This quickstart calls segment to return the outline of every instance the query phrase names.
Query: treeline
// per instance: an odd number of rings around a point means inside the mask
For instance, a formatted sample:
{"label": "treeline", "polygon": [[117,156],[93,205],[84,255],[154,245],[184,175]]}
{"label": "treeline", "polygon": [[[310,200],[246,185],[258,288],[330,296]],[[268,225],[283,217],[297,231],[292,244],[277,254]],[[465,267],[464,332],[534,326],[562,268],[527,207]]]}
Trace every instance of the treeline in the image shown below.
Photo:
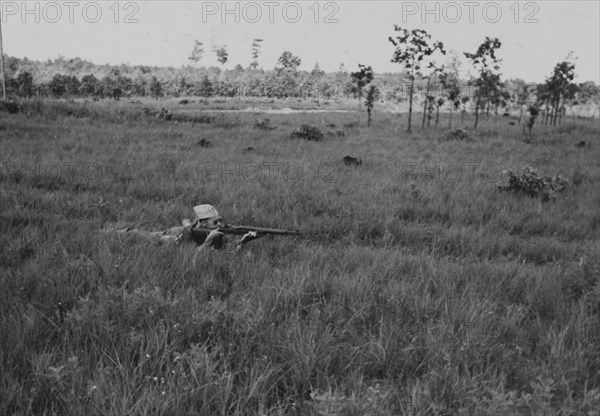
{"label": "treeline", "polygon": [[301,60],[291,54],[282,60],[280,66],[272,70],[253,68],[243,69],[240,64],[231,70],[223,70],[217,67],[195,68],[188,66],[177,68],[120,65],[120,66],[96,65],[78,58],[70,59],[61,58],[40,62],[6,56],[7,84],[8,96],[25,98],[38,97],[68,98],[83,97],[102,99],[109,98],[117,100],[126,97],[166,97],[197,96],[209,98],[214,96],[225,97],[251,97],[312,99],[316,101],[355,97],[357,93],[348,73],[343,66],[337,72],[327,74],[316,65],[312,71],[298,71]]}
{"label": "treeline", "polygon": [[[217,67],[199,68],[185,66],[180,68],[119,65],[97,65],[79,58],[69,59],[61,57],[43,62],[5,56],[7,76],[7,95],[12,98],[67,98],[114,99],[141,97],[179,97],[188,96],[233,98],[293,99],[319,101],[347,99],[362,99],[363,87],[356,77],[357,72],[349,72],[342,64],[337,72],[325,73],[317,65],[310,71],[299,71],[300,59],[289,52],[284,52],[273,70],[266,70],[253,66],[246,68],[239,65],[228,71]],[[517,79],[503,81],[482,77],[479,81],[458,79],[457,68],[450,65],[436,77],[416,73],[412,79],[407,70],[399,74],[386,73],[373,75],[371,88],[376,87],[376,99],[396,103],[408,102],[411,91],[411,79],[414,80],[413,97],[429,114],[443,107],[464,111],[478,109],[487,114],[526,108],[532,100],[539,103],[544,122],[554,124],[571,104],[598,108],[600,88],[593,82],[573,83],[574,69],[569,62],[560,62],[545,83],[533,84]],[[484,94],[488,99],[476,106],[476,100]]]}

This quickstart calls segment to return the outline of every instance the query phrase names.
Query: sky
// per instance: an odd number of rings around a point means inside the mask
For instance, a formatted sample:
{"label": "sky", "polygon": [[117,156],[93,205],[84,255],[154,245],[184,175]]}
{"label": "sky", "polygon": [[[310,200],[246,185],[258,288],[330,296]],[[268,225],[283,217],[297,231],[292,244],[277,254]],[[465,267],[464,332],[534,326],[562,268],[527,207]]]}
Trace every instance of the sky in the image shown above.
{"label": "sky", "polygon": [[[243,1],[233,2],[211,1],[20,1],[0,0],[1,23],[5,55],[38,60],[79,57],[97,63],[180,67],[187,64],[195,40],[203,42],[205,53],[198,66],[219,66],[213,49],[224,45],[229,52],[229,60],[224,67],[230,69],[237,64],[247,67],[251,61],[251,45],[254,38],[264,39],[259,64],[266,69],[272,69],[283,51],[288,50],[302,59],[301,69],[310,70],[317,64],[326,71],[337,71],[343,62],[347,70],[355,70],[359,63],[369,65],[377,72],[398,72],[401,66],[390,62],[394,48],[387,38],[394,35],[394,24],[409,29],[424,29],[436,40],[442,41],[446,48],[461,56],[463,52],[474,52],[487,36],[499,38],[502,44],[498,54],[502,59],[501,72],[505,78],[520,78],[528,82],[540,82],[551,73],[555,64],[565,59],[572,50],[575,59],[577,82],[590,80],[600,84],[600,1],[443,1],[433,2],[411,1]],[[464,61],[463,69],[466,75],[468,64]]]}

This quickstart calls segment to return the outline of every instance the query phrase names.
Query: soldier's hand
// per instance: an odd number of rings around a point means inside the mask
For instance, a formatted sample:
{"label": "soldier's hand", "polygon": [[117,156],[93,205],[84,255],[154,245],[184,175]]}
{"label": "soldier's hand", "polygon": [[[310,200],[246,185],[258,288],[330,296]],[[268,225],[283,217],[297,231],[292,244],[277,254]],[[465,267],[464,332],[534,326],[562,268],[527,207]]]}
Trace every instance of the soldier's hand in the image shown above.
{"label": "soldier's hand", "polygon": [[210,248],[218,250],[224,249],[226,244],[225,235],[221,232],[217,230],[212,230],[207,237],[203,244],[197,249],[200,251]]}

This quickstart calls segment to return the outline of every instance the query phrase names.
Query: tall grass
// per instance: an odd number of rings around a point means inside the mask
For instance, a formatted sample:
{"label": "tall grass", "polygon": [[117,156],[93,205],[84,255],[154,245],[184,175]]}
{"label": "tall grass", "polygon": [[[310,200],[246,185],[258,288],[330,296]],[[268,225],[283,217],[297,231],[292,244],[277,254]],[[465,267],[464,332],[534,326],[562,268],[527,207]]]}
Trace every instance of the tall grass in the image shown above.
{"label": "tall grass", "polygon": [[[557,131],[540,125],[532,143],[524,143],[519,126],[509,126],[506,120],[484,122],[472,142],[444,141],[445,131],[432,129],[405,135],[404,116],[376,113],[372,127],[354,124],[355,113],[269,115],[273,130],[257,129],[253,113],[217,114],[211,124],[175,123],[144,116],[139,104],[28,104],[28,114],[2,115],[0,198],[0,414],[278,415],[301,414],[357,415],[470,414],[593,414],[600,406],[600,289],[599,248],[600,164],[594,152],[574,148],[581,139],[597,147],[598,125],[586,120],[569,120]],[[178,225],[197,203],[213,203],[230,223],[302,229],[302,238],[265,238],[252,243],[245,251],[197,254],[194,247],[153,245],[135,238],[101,230],[122,225],[150,230]],[[504,169],[518,169],[532,163],[548,176],[559,172],[572,183],[553,203],[497,191]],[[304,123],[325,131],[341,129],[346,135],[327,134],[321,142],[302,141],[289,136]],[[361,167],[345,167],[340,160],[347,154],[364,160]],[[207,111],[212,107],[192,102],[184,111]],[[196,145],[204,137],[214,144],[208,148]],[[167,103],[171,111],[179,111],[178,103]]]}

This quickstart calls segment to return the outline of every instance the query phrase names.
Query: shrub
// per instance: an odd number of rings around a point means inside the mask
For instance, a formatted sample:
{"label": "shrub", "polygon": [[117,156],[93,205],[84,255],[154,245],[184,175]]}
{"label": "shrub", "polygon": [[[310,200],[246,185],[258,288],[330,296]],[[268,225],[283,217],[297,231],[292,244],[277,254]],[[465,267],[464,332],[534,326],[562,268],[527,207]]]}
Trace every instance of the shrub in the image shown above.
{"label": "shrub", "polygon": [[317,127],[305,124],[302,124],[299,130],[292,131],[292,138],[298,138],[306,140],[315,141],[319,141],[323,139],[324,135],[322,131]]}
{"label": "shrub", "polygon": [[507,192],[510,191],[517,193],[523,193],[531,197],[541,197],[543,201],[553,200],[557,198],[558,193],[566,189],[568,181],[559,175],[553,177],[541,176],[537,173],[537,169],[531,166],[527,166],[524,170],[520,177],[512,171],[507,171],[509,178],[509,186],[498,186],[499,190]]}
{"label": "shrub", "polygon": [[330,137],[345,137],[345,131],[340,129],[336,130],[332,129],[334,130],[329,130],[327,131],[327,135]]}
{"label": "shrub", "polygon": [[15,102],[3,101],[1,102],[0,103],[0,111],[6,111],[12,114],[20,112],[20,108],[19,104]]}
{"label": "shrub", "polygon": [[271,125],[270,123],[270,119],[265,117],[266,118],[260,118],[255,121],[254,126],[256,128],[263,130],[272,130],[276,128],[276,127]]}
{"label": "shrub", "polygon": [[466,131],[461,129],[456,129],[448,132],[445,136],[445,140],[473,140],[473,139],[469,132]]}

